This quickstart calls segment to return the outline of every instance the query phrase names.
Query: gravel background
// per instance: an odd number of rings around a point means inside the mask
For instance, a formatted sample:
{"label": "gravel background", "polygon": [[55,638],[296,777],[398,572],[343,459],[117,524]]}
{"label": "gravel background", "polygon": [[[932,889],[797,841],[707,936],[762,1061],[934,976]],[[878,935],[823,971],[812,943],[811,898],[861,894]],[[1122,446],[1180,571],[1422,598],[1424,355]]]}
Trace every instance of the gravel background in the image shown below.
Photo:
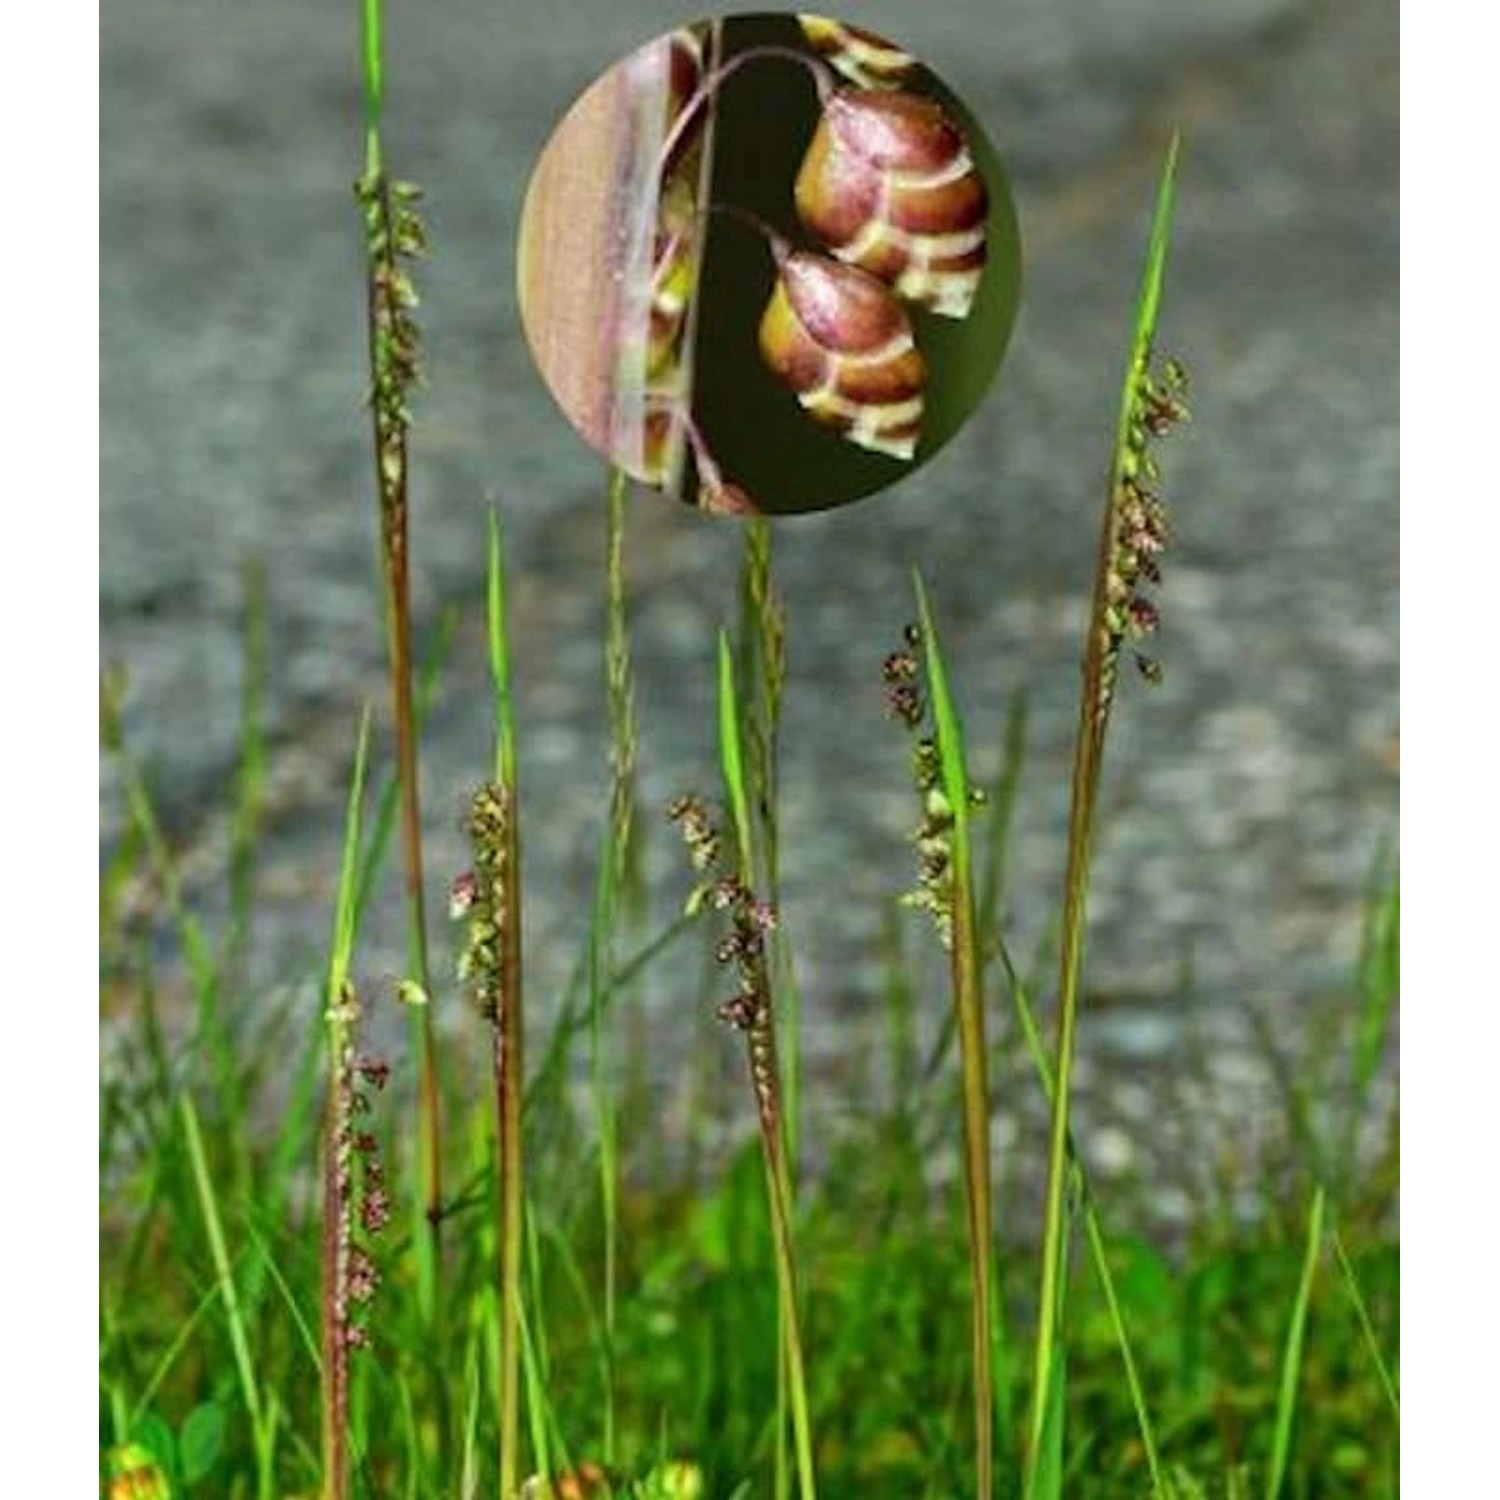
{"label": "gravel background", "polygon": [[[909,568],[920,566],[936,597],[980,773],[995,770],[1008,695],[1027,694],[1030,750],[1016,828],[1009,913],[1021,954],[1043,942],[1060,882],[1078,648],[1105,461],[1154,177],[1170,124],[1184,127],[1185,151],[1161,342],[1192,369],[1195,423],[1163,452],[1177,530],[1163,598],[1165,686],[1125,692],[1108,763],[1088,979],[1101,1004],[1084,1021],[1085,1123],[1105,1169],[1142,1168],[1141,1149],[1204,1158],[1216,1109],[1242,1146],[1275,1128],[1273,1085],[1245,1021],[1257,1009],[1289,1047],[1348,984],[1371,864],[1396,848],[1397,594],[1398,15],[1394,4],[1260,0],[1036,0],[964,4],[863,6],[848,17],[896,36],[933,66],[984,121],[1011,170],[1026,255],[1026,293],[1007,366],[968,430],[906,486],[847,510],[782,523],[775,546],[792,632],[785,740],[786,911],[806,991],[809,1050],[828,1118],[855,1107],[849,1064],[875,1015],[882,902],[911,878],[904,748],[882,716],[878,663],[909,614]],[[364,413],[360,233],[349,189],[362,153],[353,7],[120,0],[102,11],[102,629],[104,655],[129,669],[128,728],[206,910],[218,901],[243,656],[241,563],[264,560],[270,595],[273,796],[251,982],[307,1002],[329,918],[343,782],[360,703],[385,705]],[[481,578],[484,501],[504,504],[512,565],[535,1004],[546,1013],[577,954],[603,809],[602,474],[534,377],[515,316],[513,239],[529,164],[570,100],[604,65],[693,11],[583,0],[537,12],[451,0],[389,7],[387,148],[397,172],[424,184],[435,254],[420,273],[431,386],[419,399],[414,454],[414,587],[423,634],[449,605],[459,622],[424,769],[434,892],[462,865],[458,810],[487,763]],[[640,494],[628,543],[646,805],[712,777],[712,635],[733,610],[738,531]],[[650,993],[665,1064],[714,1033],[677,964]],[[664,832],[650,850],[660,914],[679,901],[686,880]],[[383,910],[364,953],[372,977],[399,969],[399,919]],[[119,786],[101,770],[103,851],[123,826]]]}

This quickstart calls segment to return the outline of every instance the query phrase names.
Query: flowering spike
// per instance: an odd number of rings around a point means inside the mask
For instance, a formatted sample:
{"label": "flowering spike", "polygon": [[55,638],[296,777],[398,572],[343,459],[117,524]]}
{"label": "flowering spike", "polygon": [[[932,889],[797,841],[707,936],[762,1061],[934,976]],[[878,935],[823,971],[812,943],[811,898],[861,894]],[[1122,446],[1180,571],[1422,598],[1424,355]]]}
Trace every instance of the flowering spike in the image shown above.
{"label": "flowering spike", "polygon": [[[1122,458],[1113,509],[1109,565],[1103,579],[1103,599],[1099,612],[1101,665],[1096,713],[1106,715],[1112,702],[1118,675],[1118,657],[1126,640],[1140,640],[1158,631],[1161,611],[1149,592],[1162,584],[1161,558],[1170,535],[1169,517],[1160,493],[1152,486],[1159,480],[1159,467],[1152,446],[1188,416],[1184,397],[1188,383],[1187,373],[1179,361],[1166,358],[1155,376],[1148,367],[1136,380],[1127,425],[1127,448]],[[1133,655],[1139,673],[1151,685],[1159,684],[1164,676],[1160,662],[1137,651]]]}
{"label": "flowering spike", "polygon": [[[922,821],[911,836],[917,855],[918,879],[916,888],[900,896],[900,904],[930,914],[942,947],[951,949],[953,939],[953,859],[952,838],[956,814],[943,785],[941,752],[934,727],[929,726],[926,702],[921,689],[922,666],[915,652],[921,641],[920,629],[909,624],[904,631],[905,649],[887,658],[882,672],[889,684],[893,669],[900,681],[899,687],[912,693],[913,714],[899,714],[915,736],[911,759],[911,776],[922,807]],[[970,803],[977,806],[986,800],[983,790],[971,785],[967,796]],[[911,679],[907,680],[907,664],[900,658],[909,658]],[[888,686],[888,702],[893,692]]]}
{"label": "flowering spike", "polygon": [[508,923],[510,797],[504,786],[494,782],[481,785],[471,800],[468,829],[474,858],[473,871],[455,883],[455,893],[462,887],[464,911],[468,920],[466,943],[458,962],[459,973],[468,985],[477,1010],[482,1016],[493,1018],[500,998],[502,937]]}

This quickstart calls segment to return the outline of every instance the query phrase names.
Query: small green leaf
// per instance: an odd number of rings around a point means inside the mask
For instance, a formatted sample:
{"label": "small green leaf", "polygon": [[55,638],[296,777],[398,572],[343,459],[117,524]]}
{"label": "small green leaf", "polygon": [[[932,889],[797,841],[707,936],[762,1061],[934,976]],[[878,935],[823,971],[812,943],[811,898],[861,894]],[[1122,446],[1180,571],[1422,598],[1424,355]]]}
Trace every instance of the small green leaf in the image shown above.
{"label": "small green leaf", "polygon": [[171,1428],[161,1416],[154,1412],[149,1412],[133,1424],[131,1432],[132,1445],[148,1451],[170,1479],[178,1471],[177,1450]]}
{"label": "small green leaf", "polygon": [[214,1401],[199,1404],[184,1420],[179,1436],[179,1449],[183,1482],[192,1485],[205,1477],[217,1462],[223,1447],[225,1421],[223,1409]]}

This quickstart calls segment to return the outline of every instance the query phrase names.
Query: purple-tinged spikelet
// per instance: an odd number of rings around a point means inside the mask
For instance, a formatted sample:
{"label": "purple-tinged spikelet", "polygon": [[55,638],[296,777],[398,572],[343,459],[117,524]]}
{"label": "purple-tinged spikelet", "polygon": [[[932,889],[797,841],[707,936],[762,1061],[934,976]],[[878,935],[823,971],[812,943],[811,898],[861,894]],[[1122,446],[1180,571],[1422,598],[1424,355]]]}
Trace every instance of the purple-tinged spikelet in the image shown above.
{"label": "purple-tinged spikelet", "polygon": [[718,868],[724,844],[708,805],[695,794],[675,799],[668,807],[668,817],[679,824],[695,872],[710,878],[690,898],[689,911],[708,905],[712,910],[729,914],[730,926],[715,946],[716,963],[734,969],[736,990],[716,1008],[719,1019],[745,1035],[753,1085],[763,1125],[774,1129],[778,1116],[775,1046],[766,947],[767,936],[777,927],[776,909],[756,895],[737,875]]}
{"label": "purple-tinged spikelet", "polygon": [[[918,856],[917,887],[902,896],[902,904],[930,913],[942,947],[951,950],[953,938],[952,834],[956,817],[943,785],[941,757],[935,730],[928,723],[928,706],[922,685],[923,671],[917,649],[921,643],[920,629],[914,623],[905,627],[903,647],[885,657],[882,669],[888,711],[915,736],[911,757],[911,777],[920,802],[923,818],[911,837]],[[975,787],[969,794],[971,803],[983,802],[983,793]]]}
{"label": "purple-tinged spikelet", "polygon": [[921,430],[927,370],[905,309],[883,282],[859,268],[773,240],[778,273],[773,294],[760,322],[759,343],[765,364],[794,391],[802,408],[859,446],[907,461],[913,458]]}
{"label": "purple-tinged spikelet", "polygon": [[795,183],[795,202],[802,222],[840,258],[889,283],[902,298],[943,316],[962,320],[971,310],[987,258],[988,193],[962,132],[934,99],[907,91],[842,88],[830,93]]}
{"label": "purple-tinged spikelet", "polygon": [[[1162,583],[1161,558],[1170,537],[1169,517],[1160,494],[1154,487],[1160,472],[1151,446],[1188,418],[1186,372],[1178,361],[1167,358],[1156,375],[1144,370],[1133,394],[1127,421],[1127,442],[1112,508],[1107,566],[1103,581],[1103,607],[1097,616],[1101,665],[1096,713],[1107,714],[1117,685],[1119,656],[1126,641],[1138,643],[1157,632],[1160,624],[1160,608],[1150,593]],[[1163,668],[1155,658],[1136,651],[1133,656],[1141,676],[1152,686],[1163,681]]]}

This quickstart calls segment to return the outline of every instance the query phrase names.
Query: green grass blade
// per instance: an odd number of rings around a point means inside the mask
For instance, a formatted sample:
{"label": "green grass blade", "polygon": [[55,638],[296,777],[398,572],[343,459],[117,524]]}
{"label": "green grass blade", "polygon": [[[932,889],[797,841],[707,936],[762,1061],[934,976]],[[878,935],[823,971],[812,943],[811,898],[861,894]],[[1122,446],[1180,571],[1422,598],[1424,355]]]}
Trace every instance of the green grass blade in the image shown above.
{"label": "green grass blade", "polygon": [[982,973],[970,837],[970,789],[962,724],[948,676],[928,596],[919,575],[913,577],[944,793],[950,814],[951,982],[959,1039],[963,1091],[964,1159],[972,1298],[971,1351],[974,1391],[976,1493],[985,1500],[992,1495],[995,1400],[993,1365],[995,1323],[993,1307],[994,1231],[988,1063],[981,981]]}
{"label": "green grass blade", "polygon": [[1133,329],[1128,378],[1122,395],[1117,426],[1114,462],[1115,477],[1119,477],[1128,462],[1131,416],[1134,403],[1134,378],[1146,368],[1154,339],[1158,320],[1174,216],[1176,180],[1180,147],[1180,135],[1173,131],[1160,177],[1148,242],[1146,260]]}
{"label": "green grass blade", "polygon": [[1067,1386],[1066,1347],[1061,1346],[1051,1367],[1050,1384],[1044,1405],[1044,1416],[1035,1464],[1027,1473],[1026,1500],[1062,1500],[1064,1489],[1063,1445]]}
{"label": "green grass blade", "polygon": [[470,1500],[478,1495],[479,1447],[478,1442],[479,1414],[482,1397],[482,1382],[480,1374],[481,1357],[478,1349],[479,1337],[476,1333],[469,1343],[465,1361],[464,1384],[467,1394],[465,1401],[460,1445],[459,1484],[458,1490],[461,1500]]}
{"label": "green grass blade", "polygon": [[190,1093],[185,1089],[179,1099],[180,1116],[203,1222],[228,1327],[236,1372],[257,1452],[257,1494],[265,1498],[274,1492],[274,1472],[268,1467],[269,1454],[266,1450],[267,1419],[251,1354],[251,1340],[238,1293],[197,1112]]}
{"label": "green grass blade", "polygon": [[741,732],[742,717],[739,705],[733,657],[727,633],[721,630],[719,637],[718,668],[718,731],[722,775],[736,838],[741,878],[748,884],[753,883],[754,873],[749,807]]}
{"label": "green grass blade", "polygon": [[556,1461],[552,1455],[549,1431],[555,1427],[555,1418],[546,1394],[546,1389],[531,1330],[530,1321],[523,1306],[520,1312],[519,1323],[521,1356],[525,1383],[527,1416],[534,1464],[538,1473],[551,1476]]}
{"label": "green grass blade", "polygon": [[320,1365],[321,1359],[317,1333],[306,1316],[291,1285],[272,1254],[269,1242],[251,1226],[246,1225],[246,1234],[259,1253],[261,1263],[265,1266],[269,1279],[278,1292],[296,1331],[314,1367]]}
{"label": "green grass blade", "polygon": [[1272,1452],[1265,1492],[1266,1500],[1278,1500],[1284,1484],[1290,1454],[1307,1321],[1316,1269],[1322,1245],[1326,1196],[1321,1183],[1314,1192],[1310,1209],[1302,1271],[1292,1309],[1283,1351],[1274,1428]]}
{"label": "green grass blade", "polygon": [[117,1413],[116,1428],[122,1442],[129,1431],[133,1431],[145,1416],[158,1390],[214,1301],[220,1296],[220,1288],[216,1283],[206,1291],[158,1361],[136,1400],[127,1418],[121,1413]]}
{"label": "green grass blade", "polygon": [[1381,1386],[1394,1418],[1399,1423],[1399,1397],[1395,1381],[1383,1356],[1354,1268],[1348,1257],[1337,1227],[1331,1227],[1330,1236],[1336,1258],[1345,1287],[1350,1297]]}
{"label": "green grass blade", "polygon": [[370,710],[367,705],[361,715],[354,761],[345,808],[344,833],[335,903],[334,920],[326,994],[331,998],[339,994],[351,974],[359,914],[357,894],[361,841],[361,809],[367,770],[370,720]]}
{"label": "green grass blade", "polygon": [[962,723],[950,686],[927,594],[920,575],[913,574],[938,743],[944,789],[953,814],[952,846],[956,907],[960,890],[966,891],[972,905],[972,870],[970,824],[970,788],[964,755],[965,751]]}
{"label": "green grass blade", "polygon": [[[1106,1304],[1144,1451],[1154,1494],[1165,1497],[1168,1493],[1153,1422],[1145,1398],[1137,1362],[1108,1257],[1108,1247],[1088,1180],[1070,1133],[1069,1150],[1075,1164],[1075,1186],[1081,1200],[1090,1253]],[[1027,1051],[1050,1107],[1054,1095],[1051,1068],[1025,985],[1005,944],[1000,939],[998,949]]]}

